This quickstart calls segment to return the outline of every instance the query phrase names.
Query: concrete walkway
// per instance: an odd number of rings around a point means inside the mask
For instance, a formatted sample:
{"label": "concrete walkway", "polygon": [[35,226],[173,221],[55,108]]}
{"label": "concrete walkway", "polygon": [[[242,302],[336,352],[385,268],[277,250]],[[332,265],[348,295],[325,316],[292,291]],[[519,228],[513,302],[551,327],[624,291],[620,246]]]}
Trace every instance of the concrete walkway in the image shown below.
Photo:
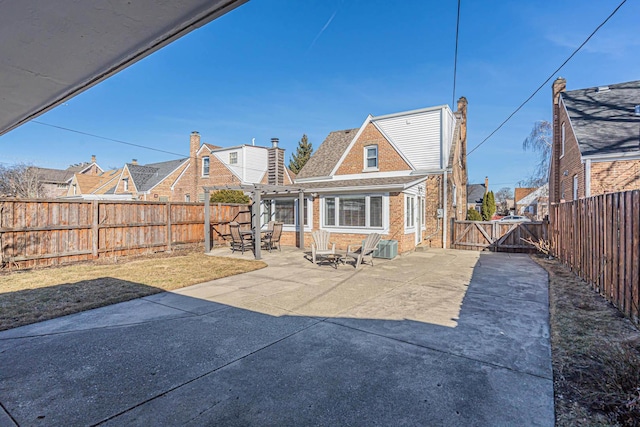
{"label": "concrete walkway", "polygon": [[432,249],[376,262],[355,271],[352,265],[312,265],[299,250],[287,249],[264,256],[269,268],[52,320],[0,333],[0,425],[102,425],[331,426],[344,425],[489,426],[554,425],[546,272],[525,255]]}

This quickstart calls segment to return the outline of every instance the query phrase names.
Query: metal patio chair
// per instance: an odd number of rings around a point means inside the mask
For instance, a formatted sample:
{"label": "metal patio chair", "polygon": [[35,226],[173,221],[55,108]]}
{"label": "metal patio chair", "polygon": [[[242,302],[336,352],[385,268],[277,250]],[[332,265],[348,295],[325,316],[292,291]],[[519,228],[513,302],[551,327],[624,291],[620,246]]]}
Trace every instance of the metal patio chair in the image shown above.
{"label": "metal patio chair", "polygon": [[231,245],[232,253],[237,250],[241,250],[243,255],[245,250],[246,249],[253,250],[253,239],[251,235],[242,235],[240,231],[240,227],[239,223],[235,222],[229,223],[232,240]]}

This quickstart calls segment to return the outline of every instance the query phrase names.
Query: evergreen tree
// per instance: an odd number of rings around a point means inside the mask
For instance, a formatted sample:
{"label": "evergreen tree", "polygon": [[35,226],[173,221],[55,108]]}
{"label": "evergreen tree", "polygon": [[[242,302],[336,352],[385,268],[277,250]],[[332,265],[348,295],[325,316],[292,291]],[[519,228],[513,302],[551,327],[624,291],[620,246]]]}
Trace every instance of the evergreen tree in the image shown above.
{"label": "evergreen tree", "polygon": [[482,219],[485,221],[491,220],[496,211],[495,198],[493,191],[489,191],[483,199],[481,210]]}
{"label": "evergreen tree", "polygon": [[293,172],[297,174],[303,167],[309,159],[312,154],[313,150],[312,144],[308,140],[307,134],[304,134],[298,144],[295,154],[292,154],[289,165],[289,167]]}
{"label": "evergreen tree", "polygon": [[477,210],[473,208],[469,208],[467,214],[467,220],[472,221],[481,221],[482,219],[481,215],[479,214]]}

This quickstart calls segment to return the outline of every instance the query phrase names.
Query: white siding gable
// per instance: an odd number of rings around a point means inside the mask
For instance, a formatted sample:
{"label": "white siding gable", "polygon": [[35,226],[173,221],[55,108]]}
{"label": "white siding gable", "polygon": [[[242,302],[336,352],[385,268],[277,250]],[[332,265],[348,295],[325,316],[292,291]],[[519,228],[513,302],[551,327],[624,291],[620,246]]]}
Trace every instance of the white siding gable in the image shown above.
{"label": "white siding gable", "polygon": [[[211,153],[224,164],[240,179],[242,183],[259,183],[267,170],[268,154],[267,149],[263,147],[248,146],[247,145],[218,150]],[[237,163],[233,164],[230,163],[230,154],[234,152],[237,157]]]}
{"label": "white siding gable", "polygon": [[[455,120],[448,106],[444,106],[423,110],[374,118],[372,122],[390,139],[392,143],[413,166],[417,170],[436,170],[441,169],[447,164]],[[444,141],[444,156],[440,146]]]}

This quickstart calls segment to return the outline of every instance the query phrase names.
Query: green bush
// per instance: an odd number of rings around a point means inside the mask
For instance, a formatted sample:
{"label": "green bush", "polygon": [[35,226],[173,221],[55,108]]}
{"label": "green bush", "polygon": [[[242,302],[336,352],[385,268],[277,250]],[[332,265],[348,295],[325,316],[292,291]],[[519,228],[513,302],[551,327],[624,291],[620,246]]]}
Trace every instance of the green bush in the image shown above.
{"label": "green bush", "polygon": [[250,197],[246,195],[240,190],[220,190],[211,194],[210,201],[216,203],[233,203],[246,204],[250,202]]}
{"label": "green bush", "polygon": [[477,212],[477,210],[473,208],[469,208],[467,214],[467,220],[472,221],[480,221],[483,219],[482,218],[479,212]]}

